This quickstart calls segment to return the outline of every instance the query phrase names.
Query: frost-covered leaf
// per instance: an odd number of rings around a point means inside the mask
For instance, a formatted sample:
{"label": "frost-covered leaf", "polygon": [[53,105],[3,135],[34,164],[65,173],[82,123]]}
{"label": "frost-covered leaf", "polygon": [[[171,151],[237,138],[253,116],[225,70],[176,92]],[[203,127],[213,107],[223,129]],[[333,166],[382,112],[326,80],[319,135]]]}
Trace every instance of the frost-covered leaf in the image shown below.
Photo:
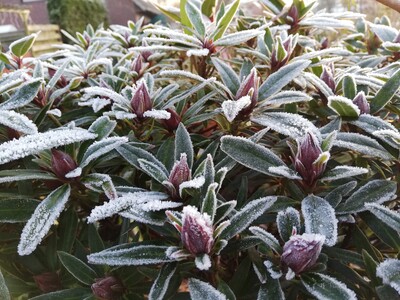
{"label": "frost-covered leaf", "polygon": [[371,113],[375,113],[385,107],[387,103],[391,100],[398,90],[400,86],[400,70],[397,71],[397,72],[393,74],[390,78],[382,87],[376,94],[374,98],[370,103],[371,107]]}
{"label": "frost-covered leaf", "polygon": [[110,248],[100,252],[94,253],[89,255],[88,258],[89,263],[96,264],[103,264],[112,266],[149,265],[153,264],[157,264],[175,261],[167,255],[168,246],[145,245],[135,244],[130,243]]}
{"label": "frost-covered leaf", "polygon": [[216,41],[214,43],[215,46],[233,46],[238,45],[251,39],[258,36],[263,34],[263,31],[256,29],[250,29],[248,30],[244,30],[229,34],[222,37]]}
{"label": "frost-covered leaf", "polygon": [[331,206],[335,208],[342,201],[343,197],[350,193],[357,185],[357,181],[353,181],[346,183],[337,187],[330,192],[325,196],[325,200],[328,201]]}
{"label": "frost-covered leaf", "polygon": [[230,219],[231,222],[220,235],[221,239],[229,240],[236,235],[247,229],[248,226],[274,204],[277,199],[278,198],[270,196],[272,197],[266,197],[251,201],[251,202],[246,205]]}
{"label": "frost-covered leaf", "polygon": [[34,134],[38,133],[38,130],[36,126],[29,118],[22,114],[12,111],[0,110],[0,124],[4,125],[24,134]]}
{"label": "frost-covered leaf", "polygon": [[191,169],[193,165],[194,157],[193,145],[188,131],[183,123],[180,123],[176,131],[175,144],[175,151],[174,153],[175,161],[179,161],[182,153],[185,153],[190,170]]}
{"label": "frost-covered leaf", "polygon": [[341,96],[332,96],[328,97],[328,107],[335,111],[339,116],[344,117],[350,117],[355,118],[359,116],[360,114],[360,110],[357,105],[353,103],[353,101],[345,97]]}
{"label": "frost-covered leaf", "polygon": [[161,168],[160,168],[155,164],[144,159],[138,159],[138,162],[141,169],[150,176],[159,182],[160,183],[164,183],[162,182],[168,181],[168,178]]}
{"label": "frost-covered leaf", "polygon": [[252,117],[251,120],[256,123],[270,128],[275,131],[284,135],[297,139],[303,137],[308,132],[312,132],[318,137],[320,134],[317,128],[309,121],[301,116],[297,114],[288,113],[282,112],[272,112],[270,113],[265,113],[257,115]]}
{"label": "frost-covered leaf", "polygon": [[11,43],[9,46],[10,51],[17,57],[20,58],[22,57],[30,50],[38,35],[37,33],[34,33],[27,36],[17,40]]}
{"label": "frost-covered leaf", "polygon": [[223,151],[236,161],[247,167],[258,171],[264,174],[271,175],[269,171],[269,167],[274,167],[285,166],[284,162],[274,153],[270,150],[248,139],[241,137],[227,136],[221,137],[221,150]]}
{"label": "frost-covered leaf", "polygon": [[306,94],[302,92],[296,91],[282,91],[278,93],[265,100],[258,104],[258,107],[262,106],[260,107],[271,105],[275,106],[293,103],[302,102],[306,102],[312,100],[313,98]]}
{"label": "frost-covered leaf", "polygon": [[29,220],[29,219],[40,202],[35,199],[2,199],[0,202],[0,222],[5,223],[10,223],[25,222]]}
{"label": "frost-covered leaf", "polygon": [[200,35],[200,36],[204,36],[205,34],[205,27],[204,23],[202,19],[202,14],[198,7],[194,4],[189,1],[187,1],[185,6],[186,12],[191,24],[192,24],[194,28]]}
{"label": "frost-covered leaf", "polygon": [[48,110],[46,113],[46,114],[51,115],[58,117],[61,117],[62,116],[62,112],[58,109],[50,109],[52,110]]}
{"label": "frost-covered leaf", "polygon": [[237,75],[231,67],[222,61],[216,58],[212,58],[212,61],[220,76],[224,84],[229,90],[232,94],[233,95],[235,95],[239,89],[240,83],[239,77]]}
{"label": "frost-covered leaf", "polygon": [[355,192],[347,199],[345,203],[339,205],[336,209],[337,212],[344,213],[351,213],[360,212],[366,210],[365,204],[372,203],[381,204],[392,199],[396,195],[397,186],[395,182],[384,180],[372,180],[360,188]]}
{"label": "frost-covered leaf", "polygon": [[308,292],[314,296],[318,299],[343,300],[343,299],[350,300],[357,300],[356,294],[351,290],[344,284],[336,279],[331,277],[327,275],[316,273],[307,273],[301,275],[301,280]]}
{"label": "frost-covered leaf", "polygon": [[196,268],[200,270],[205,271],[210,269],[212,264],[211,261],[210,256],[207,254],[201,254],[196,256],[195,261]]}
{"label": "frost-covered leaf", "polygon": [[10,294],[8,288],[6,284],[2,273],[0,269],[0,295],[1,299],[6,300],[11,300]]}
{"label": "frost-covered leaf", "polygon": [[58,251],[58,256],[60,260],[63,265],[68,271],[68,272],[85,285],[89,285],[93,284],[98,276],[95,271],[82,261],[74,256],[68,253],[62,251]]}
{"label": "frost-covered leaf", "polygon": [[209,49],[205,48],[201,49],[191,49],[186,52],[186,54],[188,57],[195,56],[207,56],[209,53]]}
{"label": "frost-covered leaf", "polygon": [[259,99],[262,100],[266,99],[278,92],[301,73],[302,71],[310,65],[310,60],[298,60],[280,68],[280,69],[269,76],[264,83],[260,86],[259,91]]}
{"label": "frost-covered leaf", "polygon": [[259,227],[254,226],[249,228],[250,231],[262,241],[265,245],[273,250],[277,253],[281,253],[282,252],[282,248],[280,245],[278,240],[270,233],[260,227]]}
{"label": "frost-covered leaf", "polygon": [[187,189],[198,189],[204,186],[205,181],[205,177],[203,176],[199,176],[189,181],[186,181],[179,185],[179,193],[181,197],[183,195],[183,191]]}
{"label": "frost-covered leaf", "polygon": [[398,35],[398,31],[394,28],[393,27],[382,24],[377,24],[369,23],[369,26],[372,31],[373,32],[384,42],[390,42],[394,41],[397,35]]}
{"label": "frost-covered leaf", "polygon": [[172,278],[176,271],[177,267],[176,263],[168,263],[163,265],[158,275],[151,288],[148,298],[150,300],[159,300],[163,299],[164,296],[167,291],[170,282]]}
{"label": "frost-covered leaf", "polygon": [[[82,181],[86,188],[90,189],[97,192],[104,192],[108,199],[116,199],[117,197],[117,192],[115,188],[111,178],[108,174],[92,173],[83,178]],[[79,172],[79,168],[72,171],[73,172]],[[70,176],[74,176],[76,174],[70,174],[71,172],[67,174]]]}
{"label": "frost-covered leaf", "polygon": [[42,84],[42,78],[34,79],[27,82],[18,88],[18,89],[9,99],[4,102],[0,104],[0,110],[9,110],[22,107],[31,102],[36,96]]}
{"label": "frost-covered leaf", "polygon": [[313,85],[327,98],[334,95],[331,88],[322,80],[318,77],[312,73],[306,72],[304,74],[305,79],[306,79]]}
{"label": "frost-covered leaf", "polygon": [[44,150],[64,145],[96,138],[96,135],[83,129],[75,128],[73,129],[66,129],[50,131],[43,133],[34,134],[26,136],[4,143],[0,145],[0,164],[4,164],[8,162],[34,154],[36,154]]}
{"label": "frost-covered leaf", "polygon": [[400,260],[396,259],[386,259],[385,261],[379,264],[376,270],[376,275],[382,279],[384,284],[390,285],[393,288],[400,294]]}
{"label": "frost-covered leaf", "polygon": [[320,234],[325,236],[325,240],[324,244],[330,246],[334,246],[337,241],[337,225],[338,221],[335,215],[335,211],[329,203],[325,200],[319,197],[312,195],[310,195],[303,200],[301,206],[302,213],[304,218],[305,228],[305,233],[316,234]]}
{"label": "frost-covered leaf", "polygon": [[281,176],[285,178],[299,180],[303,179],[298,175],[298,173],[297,172],[293,170],[286,166],[280,166],[276,167],[269,167],[267,171],[273,175]]}
{"label": "frost-covered leaf", "polygon": [[219,185],[217,183],[213,183],[208,186],[206,195],[204,199],[203,200],[201,208],[201,213],[206,213],[210,216],[211,220],[212,221],[213,221],[215,216],[217,205],[216,189]]}
{"label": "frost-covered leaf", "polygon": [[331,181],[338,180],[344,178],[361,175],[362,174],[366,174],[368,173],[368,169],[359,167],[345,166],[338,166],[327,172],[325,172],[323,178],[321,178],[321,181]]}
{"label": "frost-covered leaf", "polygon": [[261,285],[258,293],[257,300],[273,299],[274,300],[284,300],[285,296],[282,290],[279,280],[271,278],[267,280],[267,282]]}
{"label": "frost-covered leaf", "polygon": [[23,229],[18,247],[18,251],[19,255],[28,255],[32,253],[40,243],[63,209],[69,197],[71,189],[69,185],[64,185],[51,192],[37,207],[33,215],[28,221]]}
{"label": "frost-covered leaf", "polygon": [[75,178],[81,176],[82,172],[82,168],[79,167],[71,171],[66,174],[65,173],[65,178]]}
{"label": "frost-covered leaf", "polygon": [[218,23],[215,30],[212,34],[214,40],[217,40],[223,36],[233,19],[238,9],[240,4],[240,0],[236,0],[231,4],[224,9],[220,9],[220,11],[224,14],[217,18]]}
{"label": "frost-covered leaf", "polygon": [[400,214],[398,211],[392,210],[384,206],[374,203],[366,203],[365,206],[368,210],[383,222],[395,230],[395,231],[400,232]]}
{"label": "frost-covered leaf", "polygon": [[109,136],[113,131],[117,124],[117,122],[115,121],[110,120],[110,118],[106,116],[102,116],[98,118],[89,126],[88,131],[97,134],[97,139],[100,140]]}
{"label": "frost-covered leaf", "polygon": [[16,181],[29,180],[53,180],[57,178],[52,174],[44,171],[43,171],[35,169],[15,169],[13,170],[6,170],[0,171],[0,183],[12,182]]}
{"label": "frost-covered leaf", "polygon": [[237,100],[225,100],[222,104],[221,106],[224,114],[229,122],[232,122],[236,117],[239,113],[242,110],[251,104],[251,100],[249,96],[245,96]]}
{"label": "frost-covered leaf", "polygon": [[299,233],[301,228],[300,217],[300,216],[299,212],[295,209],[291,207],[289,207],[285,210],[278,212],[276,222],[280,236],[283,241],[288,241],[293,232],[293,228],[295,228],[297,233]]}
{"label": "frost-covered leaf", "polygon": [[149,110],[144,112],[143,115],[144,117],[148,117],[161,120],[167,119],[166,120],[170,119],[171,115],[170,113],[165,110],[158,110],[152,109],[154,110]]}
{"label": "frost-covered leaf", "polygon": [[129,138],[125,137],[107,137],[109,138],[105,138],[100,141],[95,142],[89,146],[84,155],[81,161],[80,166],[82,168],[83,168],[89,164],[89,163],[103,155],[107,154],[121,145],[127,143]]}
{"label": "frost-covered leaf", "polygon": [[367,136],[356,133],[339,132],[336,139],[333,143],[334,146],[340,147],[356,151],[369,156],[383,158],[381,159],[387,160],[392,159],[392,156],[375,140]]}
{"label": "frost-covered leaf", "polygon": [[384,129],[386,130],[378,130],[373,132],[372,134],[376,137],[386,142],[390,145],[398,149],[400,149],[400,133],[396,130],[388,130]]}
{"label": "frost-covered leaf", "polygon": [[199,279],[190,278],[189,281],[189,285],[188,283],[189,288],[190,296],[192,300],[227,300],[226,296],[212,286],[208,283],[198,280]]}

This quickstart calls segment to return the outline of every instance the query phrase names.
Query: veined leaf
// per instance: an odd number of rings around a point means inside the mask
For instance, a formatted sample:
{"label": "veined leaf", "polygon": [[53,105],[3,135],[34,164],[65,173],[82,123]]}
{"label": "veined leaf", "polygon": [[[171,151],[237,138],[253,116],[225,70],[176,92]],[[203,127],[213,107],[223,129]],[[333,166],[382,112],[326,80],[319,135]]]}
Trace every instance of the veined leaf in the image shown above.
{"label": "veined leaf", "polygon": [[0,104],[0,110],[9,110],[22,107],[31,102],[36,96],[42,84],[43,80],[42,78],[37,78],[39,79],[34,79],[30,80],[25,83],[20,87],[18,89],[9,99],[4,102]]}
{"label": "veined leaf", "polygon": [[52,174],[48,172],[39,170],[37,169],[15,169],[13,170],[6,170],[0,171],[0,183],[4,183],[17,181],[30,180],[53,180],[57,178]]}
{"label": "veined leaf", "polygon": [[87,188],[97,192],[104,192],[107,197],[112,200],[117,198],[117,193],[111,178],[108,174],[94,173],[92,173],[82,178],[81,182],[85,185],[86,189]]}
{"label": "veined leaf", "polygon": [[227,300],[226,296],[212,286],[208,283],[198,280],[199,279],[190,278],[189,281],[189,288],[190,296],[192,300],[203,300],[207,299],[220,300]]}
{"label": "veined leaf", "polygon": [[164,181],[168,181],[168,177],[165,174],[161,168],[160,168],[155,164],[144,159],[138,159],[138,162],[141,169],[150,176],[154,179],[158,181],[159,183],[163,183]]}
{"label": "veined leaf", "polygon": [[38,133],[38,130],[35,124],[28,118],[24,115],[13,111],[0,110],[0,124],[4,125],[17,131],[26,134],[34,134]]}
{"label": "veined leaf", "polygon": [[163,299],[164,296],[167,291],[170,282],[172,278],[176,271],[177,267],[176,263],[166,263],[161,269],[158,275],[151,288],[148,298],[150,300],[159,300]]}
{"label": "veined leaf", "polygon": [[360,110],[350,99],[340,96],[331,96],[329,97],[328,98],[328,107],[335,111],[339,116],[344,117],[350,117],[355,118],[359,116],[360,114]]}
{"label": "veined leaf", "polygon": [[250,30],[245,30],[229,34],[222,37],[216,41],[214,43],[215,46],[233,46],[238,45],[263,34],[263,31],[256,29],[248,29]]}
{"label": "veined leaf", "polygon": [[193,146],[189,133],[186,128],[182,123],[180,123],[176,131],[175,144],[175,151],[174,153],[175,161],[179,161],[182,153],[186,153],[187,162],[189,166],[190,170],[192,168],[194,159],[194,155]]}
{"label": "veined leaf", "polygon": [[400,213],[399,213],[384,206],[374,203],[366,203],[365,206],[368,210],[383,222],[395,230],[395,231],[400,232]]}
{"label": "veined leaf", "polygon": [[353,75],[349,74],[346,74],[343,78],[342,83],[344,96],[348,99],[354,99],[357,93],[357,85]]}
{"label": "veined leaf", "polygon": [[280,245],[278,240],[270,233],[260,227],[259,227],[254,226],[249,228],[250,231],[262,241],[265,245],[273,250],[277,253],[281,253],[282,252],[282,248]]}
{"label": "veined leaf", "polygon": [[273,279],[272,277],[267,279],[267,283],[265,283],[261,285],[258,293],[257,300],[273,299],[274,300],[284,300],[285,296],[283,292],[280,284],[279,279]]}
{"label": "veined leaf", "polygon": [[74,256],[65,252],[61,251],[58,251],[58,255],[60,259],[61,262],[71,275],[72,275],[81,282],[86,285],[91,285],[95,282],[95,278],[99,277],[98,276],[95,271],[86,264]]}
{"label": "veined leaf", "polygon": [[207,213],[210,217],[212,222],[214,219],[217,207],[216,187],[217,189],[218,185],[217,183],[213,183],[208,186],[208,187],[206,195],[203,201],[201,209],[201,213]]}
{"label": "veined leaf", "polygon": [[289,206],[286,210],[278,212],[276,222],[278,228],[279,234],[283,241],[288,241],[290,237],[292,234],[293,228],[295,228],[297,232],[300,232],[301,226],[300,220],[300,216],[299,212],[295,209]]}
{"label": "veined leaf", "polygon": [[36,39],[38,35],[37,33],[34,33],[30,35],[13,42],[10,44],[9,48],[12,53],[19,58],[23,57],[31,48]]}
{"label": "veined leaf", "polygon": [[204,23],[202,19],[202,14],[198,7],[191,2],[192,1],[187,1],[185,7],[188,18],[193,27],[200,35],[200,36],[204,37],[205,33],[205,27]]}
{"label": "veined leaf", "polygon": [[37,207],[34,213],[25,226],[22,232],[20,242],[18,246],[18,251],[19,255],[28,255],[33,252],[46,234],[65,206],[70,194],[70,185],[64,185],[51,192]]}
{"label": "veined leaf", "polygon": [[325,200],[334,208],[342,201],[343,197],[350,193],[357,185],[357,181],[353,181],[346,183],[337,187],[330,192],[325,196]]}

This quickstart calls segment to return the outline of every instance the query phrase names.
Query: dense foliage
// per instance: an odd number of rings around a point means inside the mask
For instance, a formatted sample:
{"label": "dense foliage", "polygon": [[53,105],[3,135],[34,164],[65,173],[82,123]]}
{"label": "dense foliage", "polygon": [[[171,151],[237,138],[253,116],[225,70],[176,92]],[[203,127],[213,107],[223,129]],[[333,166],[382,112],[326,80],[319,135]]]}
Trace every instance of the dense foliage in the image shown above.
{"label": "dense foliage", "polygon": [[312,12],[313,5],[297,0],[285,6],[283,0],[262,0],[263,15],[250,17],[240,11],[239,0],[215,8],[215,1],[182,0],[180,10],[160,8],[174,23],[177,29],[139,22],[95,30],[91,27],[71,38],[73,45],[63,45],[59,51],[36,58],[27,55],[37,35],[14,42],[7,53],[1,53],[0,104],[0,185],[0,299],[7,299],[285,299],[398,299],[400,291],[400,219],[397,199],[400,145],[399,119],[400,105],[400,34],[385,17],[368,23],[361,14]]}

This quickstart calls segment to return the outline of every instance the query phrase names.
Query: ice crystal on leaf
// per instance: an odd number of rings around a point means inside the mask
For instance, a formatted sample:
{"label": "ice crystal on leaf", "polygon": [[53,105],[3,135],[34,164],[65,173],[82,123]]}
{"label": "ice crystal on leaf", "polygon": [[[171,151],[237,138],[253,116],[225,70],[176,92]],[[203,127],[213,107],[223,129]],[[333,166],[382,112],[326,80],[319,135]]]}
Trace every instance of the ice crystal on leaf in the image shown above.
{"label": "ice crystal on leaf", "polygon": [[383,283],[389,285],[393,288],[400,294],[400,260],[396,259],[386,259],[384,262],[380,263],[376,269],[376,275],[382,279]]}
{"label": "ice crystal on leaf", "polygon": [[251,104],[251,100],[249,96],[245,96],[237,100],[227,100],[222,103],[222,108],[225,115],[228,121],[231,122],[235,119],[241,110],[242,110]]}
{"label": "ice crystal on leaf", "polygon": [[0,110],[0,124],[4,125],[24,134],[37,134],[38,130],[36,126],[29,118],[22,114],[18,113],[14,111]]}

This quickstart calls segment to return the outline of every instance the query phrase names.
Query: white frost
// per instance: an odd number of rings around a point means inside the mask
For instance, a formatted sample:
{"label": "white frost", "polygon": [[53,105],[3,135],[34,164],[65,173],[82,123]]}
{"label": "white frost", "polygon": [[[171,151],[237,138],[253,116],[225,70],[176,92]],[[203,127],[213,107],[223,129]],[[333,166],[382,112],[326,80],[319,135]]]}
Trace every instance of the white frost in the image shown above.
{"label": "white frost", "polygon": [[227,100],[222,103],[222,109],[228,121],[231,122],[234,120],[241,110],[248,106],[251,102],[251,98],[249,96],[245,96],[237,100]]}

